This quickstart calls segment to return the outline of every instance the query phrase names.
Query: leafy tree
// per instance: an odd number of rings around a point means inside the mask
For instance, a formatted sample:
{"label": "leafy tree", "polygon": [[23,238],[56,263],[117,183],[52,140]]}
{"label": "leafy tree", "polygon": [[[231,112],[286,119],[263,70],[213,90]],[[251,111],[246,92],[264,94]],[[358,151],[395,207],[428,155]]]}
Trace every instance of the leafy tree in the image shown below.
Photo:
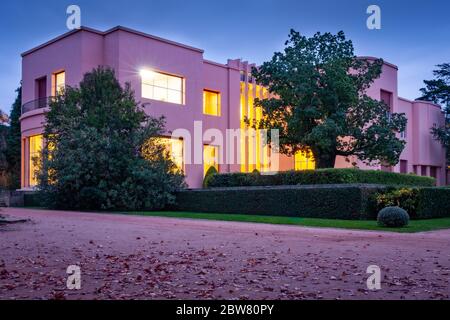
{"label": "leafy tree", "polygon": [[435,138],[442,143],[442,145],[446,148],[447,162],[450,163],[450,63],[446,63],[437,65],[438,69],[432,72],[436,79],[430,80],[425,80],[425,88],[420,89],[423,95],[418,99],[421,100],[430,101],[441,105],[444,111],[446,120],[444,127],[432,128],[430,129]]}
{"label": "leafy tree", "polygon": [[147,116],[135,100],[129,84],[122,88],[116,78],[113,69],[99,68],[85,75],[78,88],[68,88],[50,104],[50,109],[46,116],[46,123],[44,135],[45,144],[40,162],[39,187],[46,205],[59,208],[116,210],[160,209],[174,200],[174,192],[184,186],[184,177],[171,160],[164,146],[153,141],[164,132],[164,118],[154,118]]}
{"label": "leafy tree", "polygon": [[278,129],[280,134],[280,148],[282,153],[292,155],[299,151],[311,150],[319,168],[334,167],[336,156],[355,156],[366,162],[380,162],[391,165],[396,164],[406,143],[396,137],[396,133],[404,130],[407,121],[404,114],[390,113],[389,107],[384,103],[366,96],[365,92],[373,82],[381,74],[382,60],[371,61],[355,57],[352,42],[346,39],[344,33],[340,31],[337,35],[317,33],[310,39],[291,29],[284,51],[275,53],[272,59],[253,71],[257,82],[268,88],[271,97],[266,99],[255,99],[255,106],[263,108],[263,119],[258,123],[252,123],[256,127],[270,129]]}
{"label": "leafy tree", "polygon": [[22,89],[20,86],[16,91],[17,92],[17,96],[14,103],[13,103],[9,118],[10,125],[6,139],[6,144],[5,157],[7,165],[6,169],[8,176],[8,187],[11,189],[20,189],[21,165],[21,134],[20,121],[21,111]]}

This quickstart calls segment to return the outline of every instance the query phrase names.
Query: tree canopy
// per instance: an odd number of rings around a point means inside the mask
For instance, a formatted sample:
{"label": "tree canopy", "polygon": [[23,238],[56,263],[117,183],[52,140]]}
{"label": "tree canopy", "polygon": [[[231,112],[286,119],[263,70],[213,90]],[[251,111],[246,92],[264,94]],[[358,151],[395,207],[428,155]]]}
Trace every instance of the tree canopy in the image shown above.
{"label": "tree canopy", "polygon": [[380,76],[383,62],[381,59],[373,61],[356,57],[352,42],[346,38],[342,31],[334,35],[330,33],[317,33],[309,39],[292,29],[283,52],[276,52],[272,59],[253,71],[257,83],[267,87],[270,93],[270,98],[255,100],[255,106],[263,109],[263,120],[253,124],[257,128],[278,129],[280,134],[280,148],[282,153],[292,155],[299,151],[311,150],[319,168],[334,167],[336,156],[355,156],[368,163],[380,162],[387,165],[394,165],[399,161],[399,157],[404,148],[405,142],[396,137],[396,133],[403,131],[407,121],[404,114],[391,113],[389,107],[384,103],[367,96],[366,91],[376,78]]}
{"label": "tree canopy", "polygon": [[431,128],[431,131],[434,136],[446,149],[447,162],[450,164],[450,63],[445,63],[436,66],[439,68],[433,71],[435,79],[431,80],[424,80],[425,87],[420,89],[423,95],[418,99],[421,100],[430,101],[441,105],[445,114],[445,125],[437,128]]}
{"label": "tree canopy", "polygon": [[22,89],[20,86],[16,91],[17,95],[10,112],[8,119],[9,125],[8,127],[4,126],[3,130],[5,134],[4,139],[4,149],[2,152],[2,163],[4,163],[5,176],[6,180],[6,186],[10,189],[20,189],[21,165],[21,134],[20,121],[21,111]]}
{"label": "tree canopy", "polygon": [[164,133],[164,118],[154,118],[147,115],[136,101],[128,83],[122,88],[115,76],[114,71],[107,68],[97,68],[85,75],[78,88],[68,88],[50,104],[50,109],[46,115],[46,122],[44,135],[45,145],[40,163],[39,186],[46,204],[53,207],[77,209],[124,209],[128,210],[147,209],[160,209],[174,200],[174,192],[184,186],[184,177],[181,171],[176,168],[164,146],[153,141]]}

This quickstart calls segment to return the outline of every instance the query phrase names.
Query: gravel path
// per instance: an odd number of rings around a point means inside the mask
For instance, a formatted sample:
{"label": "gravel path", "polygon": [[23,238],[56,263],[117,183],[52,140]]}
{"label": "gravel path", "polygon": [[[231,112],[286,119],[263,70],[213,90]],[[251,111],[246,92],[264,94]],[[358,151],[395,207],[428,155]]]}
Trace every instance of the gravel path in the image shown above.
{"label": "gravel path", "polygon": [[[404,234],[310,228],[290,226],[134,216],[8,208],[0,213],[16,219],[31,219],[31,222],[0,226],[0,299],[450,299],[450,230],[411,234]],[[382,272],[381,290],[369,291],[366,285],[368,265],[378,265]],[[67,268],[70,264],[81,267],[81,290],[66,289]]]}

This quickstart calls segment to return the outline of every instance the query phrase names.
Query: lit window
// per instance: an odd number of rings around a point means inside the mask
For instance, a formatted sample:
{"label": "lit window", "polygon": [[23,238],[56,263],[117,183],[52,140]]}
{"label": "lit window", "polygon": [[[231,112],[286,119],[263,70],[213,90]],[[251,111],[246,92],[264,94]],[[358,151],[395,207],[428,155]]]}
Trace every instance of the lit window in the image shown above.
{"label": "lit window", "polygon": [[37,163],[41,154],[43,143],[43,136],[41,135],[37,135],[29,138],[29,186],[36,186],[37,184],[37,177],[38,163]]}
{"label": "lit window", "polygon": [[214,167],[218,172],[219,170],[219,151],[218,146],[206,145],[204,145],[203,155],[204,173],[204,177],[210,168],[210,167]]}
{"label": "lit window", "polygon": [[184,101],[183,78],[149,70],[143,70],[140,72],[142,81],[142,97],[145,98],[161,101],[178,104],[183,104]]}
{"label": "lit window", "polygon": [[212,91],[206,90],[204,90],[203,95],[203,113],[209,115],[216,116],[220,116],[220,93]]}
{"label": "lit window", "polygon": [[311,151],[309,150],[307,151],[298,151],[295,155],[295,170],[311,170],[315,169],[316,165],[314,157]]}
{"label": "lit window", "polygon": [[154,140],[158,143],[163,144],[166,148],[170,155],[171,160],[172,160],[179,170],[184,170],[183,153],[183,140],[181,139],[171,138],[165,137],[161,137]]}
{"label": "lit window", "polygon": [[65,88],[65,73],[63,70],[62,72],[56,73],[54,75],[54,81],[53,94],[54,96],[59,95],[62,93]]}

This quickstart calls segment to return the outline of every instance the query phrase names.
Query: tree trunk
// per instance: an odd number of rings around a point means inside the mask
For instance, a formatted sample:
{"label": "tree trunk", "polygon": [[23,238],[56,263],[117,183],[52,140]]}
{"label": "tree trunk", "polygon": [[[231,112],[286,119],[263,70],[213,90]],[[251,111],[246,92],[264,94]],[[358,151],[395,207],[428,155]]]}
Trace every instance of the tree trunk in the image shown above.
{"label": "tree trunk", "polygon": [[330,168],[334,168],[335,165],[336,155],[335,153],[314,153],[314,156],[316,160],[316,168],[319,169]]}

